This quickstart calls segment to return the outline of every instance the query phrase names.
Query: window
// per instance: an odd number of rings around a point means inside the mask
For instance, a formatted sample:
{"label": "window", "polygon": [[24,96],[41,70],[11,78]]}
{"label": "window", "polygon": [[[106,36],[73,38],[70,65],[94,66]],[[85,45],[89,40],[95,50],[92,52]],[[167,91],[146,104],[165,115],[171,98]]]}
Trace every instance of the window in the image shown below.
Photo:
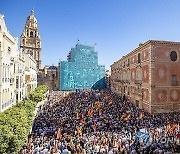
{"label": "window", "polygon": [[16,87],[18,90],[19,86],[19,81],[17,76],[16,78]]}
{"label": "window", "polygon": [[7,82],[7,66],[6,64],[4,70],[5,68],[5,82]]}
{"label": "window", "polygon": [[130,59],[128,59],[128,63],[127,66],[131,65],[130,64]]}
{"label": "window", "polygon": [[172,61],[176,61],[177,59],[177,53],[174,51],[173,50],[170,54],[170,57]]}
{"label": "window", "polygon": [[18,92],[16,95],[16,103],[18,103]]}
{"label": "window", "polygon": [[11,51],[11,49],[12,48],[8,47],[8,51]]}
{"label": "window", "polygon": [[141,61],[141,56],[139,52],[138,54],[138,63],[142,62]]}
{"label": "window", "polygon": [[33,32],[31,30],[30,35],[30,37],[33,37]]}
{"label": "window", "polygon": [[142,80],[141,71],[139,69],[137,72],[137,83],[140,84],[141,84]]}
{"label": "window", "polygon": [[172,75],[172,86],[177,86],[178,85],[177,80],[177,75]]}

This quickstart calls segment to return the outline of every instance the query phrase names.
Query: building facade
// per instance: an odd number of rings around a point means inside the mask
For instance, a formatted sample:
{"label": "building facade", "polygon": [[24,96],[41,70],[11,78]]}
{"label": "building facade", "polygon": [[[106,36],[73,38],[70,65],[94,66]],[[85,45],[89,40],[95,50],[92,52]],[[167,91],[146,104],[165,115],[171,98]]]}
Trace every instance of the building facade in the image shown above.
{"label": "building facade", "polygon": [[18,38],[13,37],[8,31],[4,20],[4,16],[0,14],[0,112],[2,112],[12,106],[16,104],[24,98],[25,98],[30,91],[34,90],[37,86],[37,68],[36,61],[32,55],[18,50]]}
{"label": "building facade", "polygon": [[1,112],[16,104],[16,95],[15,82],[16,76],[15,71],[14,56],[15,58],[18,52],[18,39],[14,37],[8,32],[4,19],[4,15],[1,15],[0,13],[0,112]]}
{"label": "building facade", "polygon": [[14,87],[16,94],[16,103],[18,103],[20,101],[24,98],[25,98],[26,95],[25,91],[26,93],[25,84],[25,58],[24,54],[21,54],[23,53],[18,51],[17,55],[14,58],[14,70],[10,71],[15,73],[15,78],[14,83],[15,81],[15,87]]}
{"label": "building facade", "polygon": [[59,67],[57,66],[53,66],[54,65],[50,66],[46,66],[42,69],[40,71],[38,75],[38,85],[46,85],[48,86],[50,91],[58,91],[59,89]]}
{"label": "building facade", "polygon": [[61,61],[60,64],[59,68],[60,72],[60,90],[64,90],[89,89],[94,88],[92,89],[103,88],[105,87],[105,79],[104,81],[105,75],[105,66],[103,65],[98,65],[98,54],[99,53],[95,52],[94,47],[81,44],[77,43],[75,48],[71,48],[71,50],[69,53],[68,57],[68,61]]}
{"label": "building facade", "polygon": [[176,111],[180,111],[180,42],[158,41],[150,40],[140,45],[136,49],[124,56],[115,63],[111,65],[111,90],[122,96],[124,96],[137,106],[143,109],[148,112],[153,113],[159,113]]}
{"label": "building facade", "polygon": [[25,54],[25,72],[24,70],[25,74],[25,96],[26,96],[37,87],[37,65],[36,61],[33,56],[29,54]]}
{"label": "building facade", "polygon": [[38,71],[41,67],[41,40],[38,28],[38,24],[37,20],[34,15],[34,11],[32,9],[30,16],[27,17],[26,23],[22,34],[20,40],[20,46],[22,50],[22,52],[26,54],[30,54],[36,61],[37,69]]}

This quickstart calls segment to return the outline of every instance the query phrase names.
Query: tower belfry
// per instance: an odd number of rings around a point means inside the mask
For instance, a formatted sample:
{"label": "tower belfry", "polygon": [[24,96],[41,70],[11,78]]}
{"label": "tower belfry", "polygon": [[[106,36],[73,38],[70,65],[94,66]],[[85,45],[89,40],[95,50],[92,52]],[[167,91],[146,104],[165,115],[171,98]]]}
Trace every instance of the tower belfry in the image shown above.
{"label": "tower belfry", "polygon": [[36,61],[37,65],[37,69],[38,71],[41,67],[41,40],[40,35],[38,29],[37,20],[34,15],[34,9],[32,9],[30,14],[31,15],[27,17],[26,23],[23,31],[21,35],[20,42],[20,46],[23,52],[23,53],[30,54]]}

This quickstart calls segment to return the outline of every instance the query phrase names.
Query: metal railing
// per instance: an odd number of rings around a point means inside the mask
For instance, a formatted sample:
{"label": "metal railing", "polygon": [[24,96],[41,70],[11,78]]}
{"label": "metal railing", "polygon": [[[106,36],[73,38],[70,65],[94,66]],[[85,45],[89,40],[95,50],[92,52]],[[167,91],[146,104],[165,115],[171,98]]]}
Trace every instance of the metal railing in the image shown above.
{"label": "metal railing", "polygon": [[177,81],[172,81],[172,86],[179,86],[179,82]]}

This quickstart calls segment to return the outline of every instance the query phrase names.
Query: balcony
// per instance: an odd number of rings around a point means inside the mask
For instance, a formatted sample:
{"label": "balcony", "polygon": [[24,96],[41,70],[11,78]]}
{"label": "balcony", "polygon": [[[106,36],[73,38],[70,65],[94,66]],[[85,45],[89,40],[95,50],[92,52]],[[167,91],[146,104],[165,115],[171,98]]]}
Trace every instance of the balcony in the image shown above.
{"label": "balcony", "polygon": [[14,80],[14,78],[10,78],[10,84],[13,84]]}
{"label": "balcony", "polygon": [[126,83],[130,83],[130,80],[125,80]]}
{"label": "balcony", "polygon": [[30,75],[26,75],[25,78],[25,82],[26,84],[30,83]]}
{"label": "balcony", "polygon": [[135,84],[142,84],[142,80],[135,80]]}
{"label": "balcony", "polygon": [[179,86],[179,85],[178,81],[172,81],[172,86]]}

